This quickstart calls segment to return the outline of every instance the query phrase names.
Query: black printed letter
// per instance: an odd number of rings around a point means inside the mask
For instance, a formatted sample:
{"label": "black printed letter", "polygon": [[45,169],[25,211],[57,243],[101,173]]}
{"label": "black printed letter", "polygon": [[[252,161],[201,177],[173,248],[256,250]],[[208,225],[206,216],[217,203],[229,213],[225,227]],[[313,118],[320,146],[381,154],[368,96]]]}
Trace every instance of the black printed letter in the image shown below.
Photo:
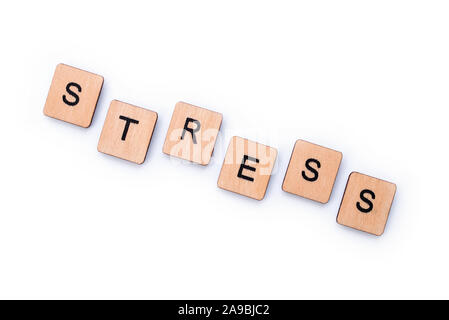
{"label": "black printed letter", "polygon": [[[185,125],[184,123],[184,128],[182,133],[181,140],[183,140],[185,135],[186,131],[190,132],[192,136],[192,140],[194,144],[197,144],[197,141],[194,133],[200,130],[201,125],[199,121],[191,118],[186,118]],[[192,122],[196,124],[196,128],[194,129],[189,128],[188,126],[190,122]]]}
{"label": "black printed letter", "polygon": [[128,131],[130,124],[131,123],[138,124],[139,122],[139,121],[123,116],[119,116],[119,119],[123,120],[127,121],[126,122],[123,133],[122,134],[121,140],[125,141]]}
{"label": "black printed letter", "polygon": [[238,177],[252,182],[254,181],[254,178],[246,176],[242,174],[243,169],[249,170],[255,172],[256,170],[256,168],[246,165],[246,162],[247,160],[259,163],[259,159],[244,155],[243,159],[238,172]]}
{"label": "black printed letter", "polygon": [[315,163],[318,169],[319,168],[322,166],[318,160],[311,158],[307,160],[305,164],[306,168],[314,174],[313,177],[307,177],[305,171],[302,171],[302,177],[306,180],[312,182],[316,181],[318,178],[318,171],[314,168],[310,166],[310,163]]}
{"label": "black printed letter", "polygon": [[72,82],[71,82],[67,84],[66,89],[67,93],[68,93],[75,98],[75,101],[71,102],[67,100],[66,95],[63,95],[63,102],[68,105],[70,106],[74,106],[78,104],[79,102],[79,97],[76,93],[71,90],[71,87],[74,87],[78,89],[78,92],[81,92],[82,90],[80,85],[76,83]]}
{"label": "black printed letter", "polygon": [[373,191],[366,189],[365,189],[361,191],[360,196],[361,200],[368,204],[368,208],[362,208],[359,201],[356,205],[358,210],[364,213],[368,213],[373,210],[373,205],[372,201],[371,201],[365,197],[365,194],[367,194],[371,195],[372,199],[375,199],[375,195]]}

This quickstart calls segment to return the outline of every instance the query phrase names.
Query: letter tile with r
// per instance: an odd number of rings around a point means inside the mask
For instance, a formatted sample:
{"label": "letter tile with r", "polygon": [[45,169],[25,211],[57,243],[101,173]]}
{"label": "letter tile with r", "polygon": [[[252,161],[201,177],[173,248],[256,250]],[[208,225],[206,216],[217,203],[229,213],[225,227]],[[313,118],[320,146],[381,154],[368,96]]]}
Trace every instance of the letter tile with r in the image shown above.
{"label": "letter tile with r", "polygon": [[166,154],[203,165],[209,164],[215,145],[216,140],[222,123],[222,114],[182,102],[178,102],[175,107],[163,147],[163,152]]}
{"label": "letter tile with r", "polygon": [[113,100],[108,111],[106,118],[100,137],[98,145],[98,151],[110,155],[133,162],[140,164],[144,162],[158,116],[156,112],[115,100]]}
{"label": "letter tile with r", "polygon": [[352,172],[349,177],[337,217],[337,223],[379,236],[383,234],[386,225],[390,210],[396,191],[396,184],[355,172]]}
{"label": "letter tile with r", "polygon": [[233,192],[258,200],[262,200],[265,195],[277,155],[277,150],[271,147],[255,142],[235,136],[232,138],[228,148],[226,154],[218,180],[218,186],[223,189]]}
{"label": "letter tile with r", "polygon": [[44,108],[44,114],[50,117],[65,121],[86,128],[90,126],[103,85],[103,77],[92,73],[63,64],[58,64],[56,68]]}

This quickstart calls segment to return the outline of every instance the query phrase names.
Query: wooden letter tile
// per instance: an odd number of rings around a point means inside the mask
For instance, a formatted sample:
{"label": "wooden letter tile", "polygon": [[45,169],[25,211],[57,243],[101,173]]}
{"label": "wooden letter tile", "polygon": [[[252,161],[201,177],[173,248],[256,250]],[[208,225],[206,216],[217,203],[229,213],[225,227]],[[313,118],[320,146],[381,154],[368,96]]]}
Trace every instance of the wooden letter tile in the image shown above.
{"label": "wooden letter tile", "polygon": [[98,151],[123,159],[131,161],[141,165],[144,162],[151,139],[158,116],[156,112],[135,106],[115,100],[113,100],[108,111],[98,144]]}
{"label": "wooden letter tile", "polygon": [[163,153],[203,165],[207,165],[210,161],[222,120],[222,114],[182,102],[178,102],[175,107],[169,127],[163,148]]}
{"label": "wooden letter tile", "polygon": [[316,201],[323,203],[328,203],[340,165],[342,158],[341,152],[330,149],[301,140],[297,140],[295,144],[285,176],[282,188],[285,191],[294,194]]}
{"label": "wooden letter tile", "polygon": [[353,172],[349,177],[337,217],[337,223],[379,236],[383,234],[393,200],[396,190],[396,185],[392,183],[355,172]]}
{"label": "wooden letter tile", "polygon": [[44,109],[44,114],[50,117],[65,121],[86,128],[90,126],[96,107],[97,103],[103,84],[103,77],[95,74],[62,64],[58,64],[56,68]]}
{"label": "wooden letter tile", "polygon": [[220,174],[218,181],[218,186],[223,189],[233,192],[258,200],[262,200],[265,195],[276,158],[277,154],[277,150],[273,148],[245,139],[238,137],[233,137],[229,145]]}

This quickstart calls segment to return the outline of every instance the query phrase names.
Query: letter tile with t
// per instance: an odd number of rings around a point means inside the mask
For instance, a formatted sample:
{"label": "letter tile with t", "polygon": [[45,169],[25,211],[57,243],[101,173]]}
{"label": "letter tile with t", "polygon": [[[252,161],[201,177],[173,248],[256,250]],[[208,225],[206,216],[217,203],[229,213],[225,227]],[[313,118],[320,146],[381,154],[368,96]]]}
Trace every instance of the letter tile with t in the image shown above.
{"label": "letter tile with t", "polygon": [[166,154],[203,165],[209,164],[215,145],[216,140],[222,123],[222,114],[182,102],[178,102],[175,107],[168,130],[163,148],[163,152]]}
{"label": "letter tile with t", "polygon": [[44,114],[50,117],[65,121],[86,128],[90,126],[103,85],[103,77],[92,73],[63,64],[58,64],[56,68],[44,108]]}
{"label": "letter tile with t", "polygon": [[284,191],[326,204],[329,200],[340,165],[342,158],[341,152],[330,149],[308,142],[301,140],[297,140],[295,144],[285,176],[282,187]]}
{"label": "letter tile with t", "polygon": [[355,172],[352,172],[349,177],[337,217],[337,223],[379,236],[383,234],[396,191],[396,184]]}
{"label": "letter tile with t", "polygon": [[135,106],[115,100],[113,100],[108,111],[106,118],[100,137],[98,145],[98,151],[110,155],[133,162],[140,164],[144,162],[158,116],[156,112]]}
{"label": "letter tile with t", "polygon": [[277,150],[271,147],[238,137],[233,137],[228,147],[218,181],[218,186],[223,189],[243,195],[260,201],[264,198],[277,156]]}

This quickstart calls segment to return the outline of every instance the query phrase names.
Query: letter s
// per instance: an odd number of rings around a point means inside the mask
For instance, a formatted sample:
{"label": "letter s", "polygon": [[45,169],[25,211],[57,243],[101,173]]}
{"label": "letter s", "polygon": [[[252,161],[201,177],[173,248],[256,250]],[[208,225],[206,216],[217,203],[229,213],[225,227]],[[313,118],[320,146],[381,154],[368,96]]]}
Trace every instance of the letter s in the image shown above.
{"label": "letter s", "polygon": [[75,101],[72,102],[67,100],[66,95],[63,95],[63,102],[68,105],[70,106],[74,106],[78,104],[79,102],[79,96],[73,91],[72,91],[71,87],[74,87],[78,89],[78,92],[81,92],[82,90],[80,85],[76,83],[72,82],[71,82],[67,84],[66,89],[67,93],[68,93],[75,98]]}
{"label": "letter s", "polygon": [[372,201],[366,198],[365,194],[370,194],[373,200],[375,199],[375,195],[373,191],[366,189],[365,189],[361,191],[360,195],[360,199],[368,205],[368,208],[362,208],[360,202],[357,202],[356,206],[358,210],[364,213],[368,213],[373,210],[373,205]]}
{"label": "letter s", "polygon": [[318,169],[319,168],[321,167],[321,163],[318,160],[311,158],[307,160],[305,164],[306,168],[313,173],[313,175],[312,177],[308,177],[303,169],[302,173],[302,177],[306,180],[312,182],[316,181],[318,178],[318,172],[315,168],[311,167],[310,163],[315,163]]}

